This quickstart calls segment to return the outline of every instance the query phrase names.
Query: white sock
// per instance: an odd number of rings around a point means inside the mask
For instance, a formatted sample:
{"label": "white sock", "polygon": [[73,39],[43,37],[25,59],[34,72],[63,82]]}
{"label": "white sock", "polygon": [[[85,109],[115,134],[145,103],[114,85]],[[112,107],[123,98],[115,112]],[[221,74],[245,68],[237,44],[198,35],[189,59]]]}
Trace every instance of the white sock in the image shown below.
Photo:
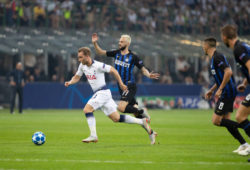
{"label": "white sock", "polygon": [[86,116],[87,121],[90,131],[90,136],[92,136],[97,137],[96,128],[96,120],[94,116],[93,117],[93,113],[91,116]]}
{"label": "white sock", "polygon": [[133,117],[129,115],[125,115],[125,121],[123,122],[130,124],[136,124],[143,125],[143,123],[142,119],[140,119]]}

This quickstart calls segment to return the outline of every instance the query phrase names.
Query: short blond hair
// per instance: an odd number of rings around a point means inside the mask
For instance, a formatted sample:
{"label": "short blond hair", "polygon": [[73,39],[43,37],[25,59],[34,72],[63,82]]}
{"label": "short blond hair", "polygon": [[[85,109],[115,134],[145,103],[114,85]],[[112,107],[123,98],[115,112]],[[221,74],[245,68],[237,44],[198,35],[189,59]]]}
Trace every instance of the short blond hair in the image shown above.
{"label": "short blond hair", "polygon": [[84,52],[82,53],[86,56],[91,56],[91,52],[90,48],[86,47],[82,47],[78,49],[79,54],[80,52]]}
{"label": "short blond hair", "polygon": [[125,34],[121,35],[121,38],[126,38],[127,41],[130,45],[131,41],[131,37],[129,35]]}

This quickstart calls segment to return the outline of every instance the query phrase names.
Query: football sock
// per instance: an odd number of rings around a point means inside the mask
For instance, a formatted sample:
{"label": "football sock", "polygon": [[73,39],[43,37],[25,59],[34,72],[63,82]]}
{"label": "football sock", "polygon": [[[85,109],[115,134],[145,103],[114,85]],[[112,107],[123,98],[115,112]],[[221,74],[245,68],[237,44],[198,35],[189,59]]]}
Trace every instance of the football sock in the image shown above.
{"label": "football sock", "polygon": [[242,136],[237,128],[238,128],[239,124],[237,122],[227,119],[222,119],[220,125],[221,126],[226,127],[229,132],[230,132],[232,136],[240,142],[240,144],[242,144],[246,143],[246,142]]}
{"label": "football sock", "polygon": [[245,133],[249,136],[247,137],[250,137],[250,123],[248,119],[244,120],[243,122],[239,123],[239,127],[243,129],[244,129]]}
{"label": "football sock", "polygon": [[[149,135],[154,134],[152,133],[154,132],[152,128],[151,131]],[[148,129],[146,129],[142,126],[146,131],[148,134],[147,130]]]}
{"label": "football sock", "polygon": [[92,112],[87,113],[85,114],[87,121],[90,131],[90,135],[93,136],[97,137],[96,130],[96,120]]}
{"label": "football sock", "polygon": [[136,124],[143,125],[143,123],[142,119],[140,119],[133,117],[129,115],[120,115],[120,119],[119,122],[122,122],[130,124]]}
{"label": "football sock", "polygon": [[124,113],[129,113],[142,114],[143,112],[142,108],[141,110],[131,105],[127,105],[125,109]]}

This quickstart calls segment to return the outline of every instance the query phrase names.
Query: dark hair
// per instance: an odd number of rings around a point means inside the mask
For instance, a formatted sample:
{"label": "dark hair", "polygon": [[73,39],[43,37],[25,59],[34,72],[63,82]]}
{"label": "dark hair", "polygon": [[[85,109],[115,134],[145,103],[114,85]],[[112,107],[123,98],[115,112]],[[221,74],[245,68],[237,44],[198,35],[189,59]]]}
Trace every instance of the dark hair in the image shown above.
{"label": "dark hair", "polygon": [[204,42],[209,43],[207,44],[211,47],[216,47],[216,39],[212,37],[208,37],[210,38],[206,38],[204,41]]}
{"label": "dark hair", "polygon": [[225,25],[225,26],[221,28],[221,32],[223,36],[224,35],[226,38],[230,39],[233,39],[237,37],[237,27],[232,25]]}
{"label": "dark hair", "polygon": [[87,56],[91,56],[91,52],[90,48],[86,47],[82,47],[78,49],[78,53],[83,52],[84,55]]}

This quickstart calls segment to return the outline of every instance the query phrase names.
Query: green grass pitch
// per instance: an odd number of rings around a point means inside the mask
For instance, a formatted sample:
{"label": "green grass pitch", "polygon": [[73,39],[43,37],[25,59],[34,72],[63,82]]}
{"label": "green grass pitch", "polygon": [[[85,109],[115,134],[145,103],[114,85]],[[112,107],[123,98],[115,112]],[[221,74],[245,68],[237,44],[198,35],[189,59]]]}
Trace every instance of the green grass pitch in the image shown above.
{"label": "green grass pitch", "polygon": [[[246,162],[249,157],[243,157],[231,152],[239,146],[238,142],[231,137],[225,128],[217,127],[213,126],[211,122],[212,110],[173,110],[169,111],[153,110],[150,111],[152,119],[151,126],[158,134],[156,145],[151,146],[148,136],[143,128],[137,125],[114,123],[100,111],[95,112],[97,124],[97,131],[99,139],[98,143],[92,143],[86,144],[81,142],[82,139],[89,136],[89,130],[87,124],[86,119],[81,110],[25,110],[25,114],[17,114],[11,115],[8,110],[0,110],[0,169],[105,169],[155,169],[153,170],[164,169],[214,169],[250,169],[250,163]],[[41,131],[45,133],[46,137],[46,143],[41,146],[37,146],[32,143],[32,134],[37,131]],[[249,143],[250,142],[242,130],[241,132]]]}

